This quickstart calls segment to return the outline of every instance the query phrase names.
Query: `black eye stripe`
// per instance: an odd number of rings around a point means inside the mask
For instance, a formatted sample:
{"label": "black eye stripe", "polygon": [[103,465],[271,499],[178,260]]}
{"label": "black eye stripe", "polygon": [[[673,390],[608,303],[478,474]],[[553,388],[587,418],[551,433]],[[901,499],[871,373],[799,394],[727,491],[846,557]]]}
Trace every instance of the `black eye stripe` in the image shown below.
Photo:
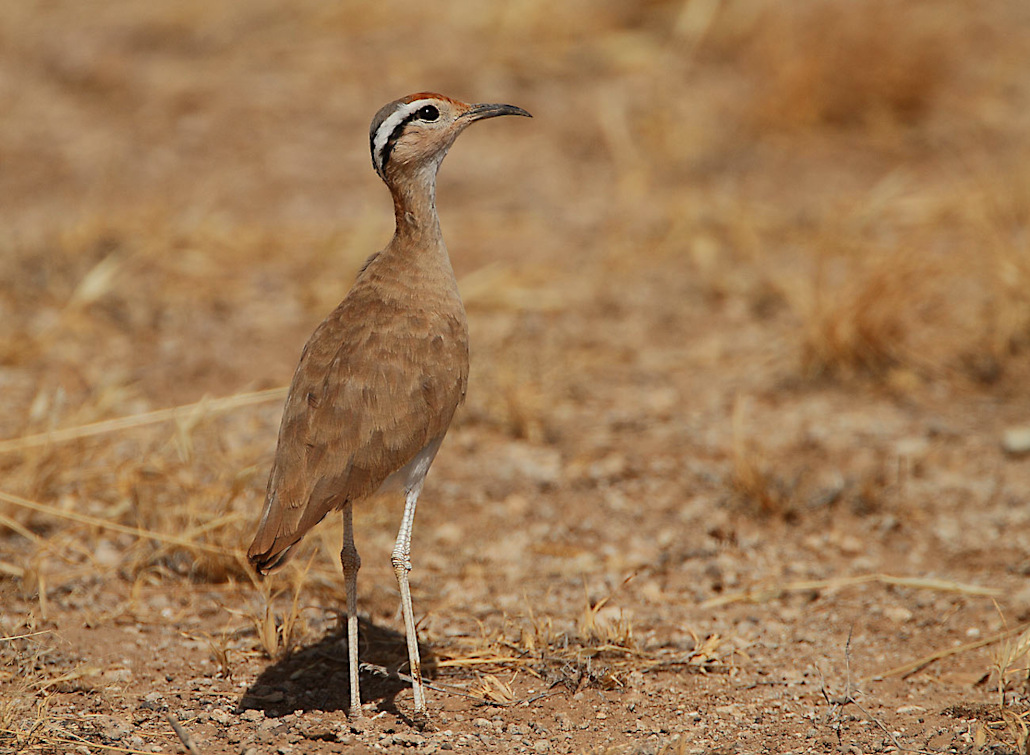
{"label": "black eye stripe", "polygon": [[[410,113],[393,128],[382,147],[378,166],[373,158],[373,165],[376,166],[377,172],[384,171],[396,143],[403,133],[408,124],[416,120],[428,122],[436,121],[440,116],[439,109],[433,105],[425,105]],[[374,152],[376,142],[375,135],[370,135],[370,144]]]}
{"label": "black eye stripe", "polygon": [[390,134],[382,150],[382,154],[381,163],[384,170],[388,162],[395,144],[400,137],[407,125],[418,118],[418,111],[410,114],[401,121],[393,130]]}

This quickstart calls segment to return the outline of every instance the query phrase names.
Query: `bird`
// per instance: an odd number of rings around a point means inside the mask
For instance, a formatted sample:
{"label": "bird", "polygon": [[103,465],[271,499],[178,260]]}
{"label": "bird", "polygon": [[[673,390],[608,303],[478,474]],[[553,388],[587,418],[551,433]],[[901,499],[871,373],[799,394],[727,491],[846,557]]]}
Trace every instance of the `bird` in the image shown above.
{"label": "bird", "polygon": [[416,719],[428,718],[408,576],[411,569],[410,544],[416,505],[426,477],[456,411],[465,399],[469,370],[468,324],[436,210],[437,169],[456,139],[472,122],[502,116],[531,116],[524,108],[505,104],[469,104],[434,92],[420,92],[388,103],[375,114],[369,131],[373,167],[392,195],[396,227],[390,243],[366,260],[345,298],[316,329],[304,347],[287,395],[260,521],[247,558],[261,576],[282,565],[307,532],[333,511],[343,512],[343,544],[340,556],[346,591],[350,716],[361,717],[358,654],[357,575],[361,562],[354,541],[352,514],[354,505],[399,481],[404,489],[404,508],[391,559],[400,592]]}

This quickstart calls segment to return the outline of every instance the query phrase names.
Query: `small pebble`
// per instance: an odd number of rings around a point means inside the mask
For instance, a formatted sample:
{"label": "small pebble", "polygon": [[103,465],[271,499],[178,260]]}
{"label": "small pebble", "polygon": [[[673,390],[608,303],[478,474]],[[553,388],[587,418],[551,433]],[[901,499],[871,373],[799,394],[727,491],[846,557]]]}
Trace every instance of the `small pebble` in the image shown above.
{"label": "small pebble", "polygon": [[922,713],[926,712],[926,708],[918,705],[911,704],[901,706],[896,709],[896,713],[904,715]]}
{"label": "small pebble", "polygon": [[1030,426],[1018,426],[1007,428],[1004,432],[1002,438],[1002,447],[1005,452],[1013,456],[1020,456],[1030,453]]}
{"label": "small pebble", "polygon": [[95,720],[100,729],[102,736],[111,741],[117,741],[127,736],[131,733],[131,728],[128,724],[113,717],[107,716],[101,716]]}

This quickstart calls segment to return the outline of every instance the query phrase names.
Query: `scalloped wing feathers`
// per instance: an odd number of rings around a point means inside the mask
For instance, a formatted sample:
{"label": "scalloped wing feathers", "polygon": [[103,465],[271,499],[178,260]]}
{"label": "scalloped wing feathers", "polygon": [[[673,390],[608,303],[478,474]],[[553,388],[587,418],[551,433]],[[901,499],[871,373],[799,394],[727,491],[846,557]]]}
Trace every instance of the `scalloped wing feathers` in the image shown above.
{"label": "scalloped wing feathers", "polygon": [[263,572],[284,562],[290,548],[331,511],[372,495],[392,473],[402,468],[424,448],[444,435],[467,390],[469,356],[467,323],[447,254],[405,258],[403,265],[388,264],[398,253],[387,250],[369,260],[348,296],[315,331],[305,347],[291,385],[282,420],[275,459],[269,479],[264,515],[248,555],[257,568]]}

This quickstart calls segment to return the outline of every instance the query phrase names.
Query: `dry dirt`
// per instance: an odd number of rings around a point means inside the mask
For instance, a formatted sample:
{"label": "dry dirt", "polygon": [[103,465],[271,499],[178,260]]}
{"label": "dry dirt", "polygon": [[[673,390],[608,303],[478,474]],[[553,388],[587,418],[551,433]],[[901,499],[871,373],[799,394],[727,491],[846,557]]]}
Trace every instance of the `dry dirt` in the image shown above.
{"label": "dry dirt", "polygon": [[[1019,446],[1030,420],[1030,19],[1026,3],[870,0],[784,4],[760,0],[486,3],[57,0],[6,5],[0,17],[0,561],[0,753],[182,752],[219,753],[441,752],[622,753],[1024,752],[1027,738],[1030,598],[1030,457]],[[240,559],[258,518],[285,386],[307,335],[345,293],[360,263],[391,234],[390,199],[369,165],[366,124],[384,101],[421,89],[524,106],[535,118],[494,120],[463,135],[441,170],[439,210],[469,314],[474,358],[469,396],[430,474],[415,524],[412,583],[430,689],[431,729],[413,727],[390,552],[400,501],[378,500],[357,512],[366,719],[348,723],[338,521],[325,521],[286,570],[258,582]]]}

